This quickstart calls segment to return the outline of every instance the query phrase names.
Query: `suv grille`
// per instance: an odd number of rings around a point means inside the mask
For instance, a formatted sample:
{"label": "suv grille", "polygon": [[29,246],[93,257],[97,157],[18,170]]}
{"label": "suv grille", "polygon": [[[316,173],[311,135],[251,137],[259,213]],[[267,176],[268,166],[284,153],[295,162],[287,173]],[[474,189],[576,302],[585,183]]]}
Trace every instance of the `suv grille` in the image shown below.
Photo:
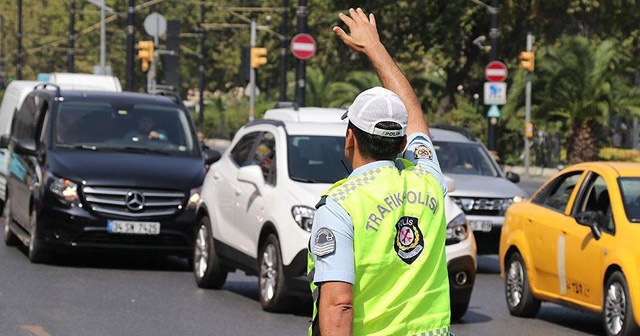
{"label": "suv grille", "polygon": [[501,198],[477,198],[455,197],[450,196],[457,205],[468,215],[495,216],[504,216],[507,209],[514,201],[510,198],[503,199]]}
{"label": "suv grille", "polygon": [[82,189],[85,200],[93,211],[102,215],[112,216],[139,217],[148,217],[169,216],[175,214],[182,208],[182,204],[185,197],[184,192],[172,191],[143,189],[84,186]]}

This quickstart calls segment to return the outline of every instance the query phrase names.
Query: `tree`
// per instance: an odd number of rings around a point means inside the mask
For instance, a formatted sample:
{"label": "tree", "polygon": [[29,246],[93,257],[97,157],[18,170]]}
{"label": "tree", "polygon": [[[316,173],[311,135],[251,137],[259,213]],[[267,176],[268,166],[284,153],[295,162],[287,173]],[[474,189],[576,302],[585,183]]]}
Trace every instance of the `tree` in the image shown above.
{"label": "tree", "polygon": [[568,127],[567,158],[570,163],[597,160],[604,129],[600,125],[607,125],[612,114],[629,113],[636,114],[640,106],[637,93],[630,88],[630,84],[622,75],[622,69],[618,67],[620,63],[615,40],[607,40],[596,44],[583,37],[572,37],[568,36],[563,38],[555,45],[544,48],[538,63],[536,75],[540,78],[542,90],[539,95],[539,102],[536,111],[537,117],[550,121],[561,120]]}

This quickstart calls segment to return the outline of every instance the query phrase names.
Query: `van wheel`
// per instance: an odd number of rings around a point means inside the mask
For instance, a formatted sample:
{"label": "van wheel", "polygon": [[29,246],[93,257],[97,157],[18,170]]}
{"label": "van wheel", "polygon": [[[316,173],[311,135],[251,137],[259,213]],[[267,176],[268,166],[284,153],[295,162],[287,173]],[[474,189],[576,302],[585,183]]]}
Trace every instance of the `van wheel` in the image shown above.
{"label": "van wheel", "polygon": [[6,246],[20,246],[21,242],[15,233],[11,229],[9,225],[13,223],[13,219],[10,212],[10,200],[7,196],[4,211],[4,216],[5,220],[4,225],[4,242]]}
{"label": "van wheel", "polygon": [[259,255],[259,294],[262,307],[265,311],[274,312],[282,311],[286,305],[286,295],[285,282],[280,248],[278,240],[275,235],[270,234],[261,247]]}
{"label": "van wheel", "polygon": [[610,336],[635,335],[640,335],[640,330],[634,319],[634,314],[632,306],[631,298],[626,280],[624,276],[620,271],[615,271],[609,278],[604,289],[604,302],[602,316],[606,334]]}
{"label": "van wheel", "polygon": [[205,216],[200,220],[194,248],[193,265],[194,274],[196,282],[199,288],[214,289],[220,289],[224,284],[227,277],[228,271],[221,266],[218,257],[215,252],[213,236],[211,230],[210,219]]}
{"label": "van wheel", "polygon": [[36,210],[35,209],[31,211],[30,220],[31,228],[29,245],[28,246],[28,254],[29,260],[33,263],[44,263],[48,261],[50,257],[49,252],[45,251],[38,233],[37,216]]}
{"label": "van wheel", "polygon": [[516,251],[509,259],[506,271],[505,288],[506,300],[509,311],[512,315],[522,317],[534,317],[538,312],[541,305],[541,301],[535,298],[532,293],[530,287],[526,267],[520,254]]}

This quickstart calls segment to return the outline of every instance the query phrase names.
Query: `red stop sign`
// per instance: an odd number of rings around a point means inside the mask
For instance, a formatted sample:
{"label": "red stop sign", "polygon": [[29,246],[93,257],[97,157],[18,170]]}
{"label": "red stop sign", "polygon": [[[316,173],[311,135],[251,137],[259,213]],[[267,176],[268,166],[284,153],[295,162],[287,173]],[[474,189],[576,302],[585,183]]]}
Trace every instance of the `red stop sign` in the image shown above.
{"label": "red stop sign", "polygon": [[308,34],[303,33],[295,35],[291,41],[290,46],[292,52],[295,57],[302,60],[306,60],[310,58],[315,55],[316,49],[316,42],[312,36]]}
{"label": "red stop sign", "polygon": [[492,61],[486,66],[485,71],[485,77],[488,81],[493,82],[502,82],[506,79],[508,72],[505,64],[501,62],[497,61]]}

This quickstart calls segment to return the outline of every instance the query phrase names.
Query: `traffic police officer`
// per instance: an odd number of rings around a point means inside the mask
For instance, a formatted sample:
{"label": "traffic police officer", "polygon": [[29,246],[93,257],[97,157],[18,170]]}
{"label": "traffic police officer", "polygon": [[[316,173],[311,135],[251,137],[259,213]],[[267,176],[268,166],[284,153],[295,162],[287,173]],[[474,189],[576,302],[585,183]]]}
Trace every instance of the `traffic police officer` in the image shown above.
{"label": "traffic police officer", "polygon": [[446,230],[443,198],[447,190],[419,103],[409,83],[379,40],[374,15],[367,16],[360,8],[350,10],[348,16],[340,13],[340,18],[350,30],[350,35],[337,26],[333,29],[337,36],[351,48],[367,55],[386,89],[378,86],[358,95],[343,117],[349,120],[345,144],[345,155],[355,170],[346,178],[336,183],[324,194],[318,204],[310,239],[309,273],[314,300],[314,313],[309,335],[449,335],[450,304],[445,252]]}

